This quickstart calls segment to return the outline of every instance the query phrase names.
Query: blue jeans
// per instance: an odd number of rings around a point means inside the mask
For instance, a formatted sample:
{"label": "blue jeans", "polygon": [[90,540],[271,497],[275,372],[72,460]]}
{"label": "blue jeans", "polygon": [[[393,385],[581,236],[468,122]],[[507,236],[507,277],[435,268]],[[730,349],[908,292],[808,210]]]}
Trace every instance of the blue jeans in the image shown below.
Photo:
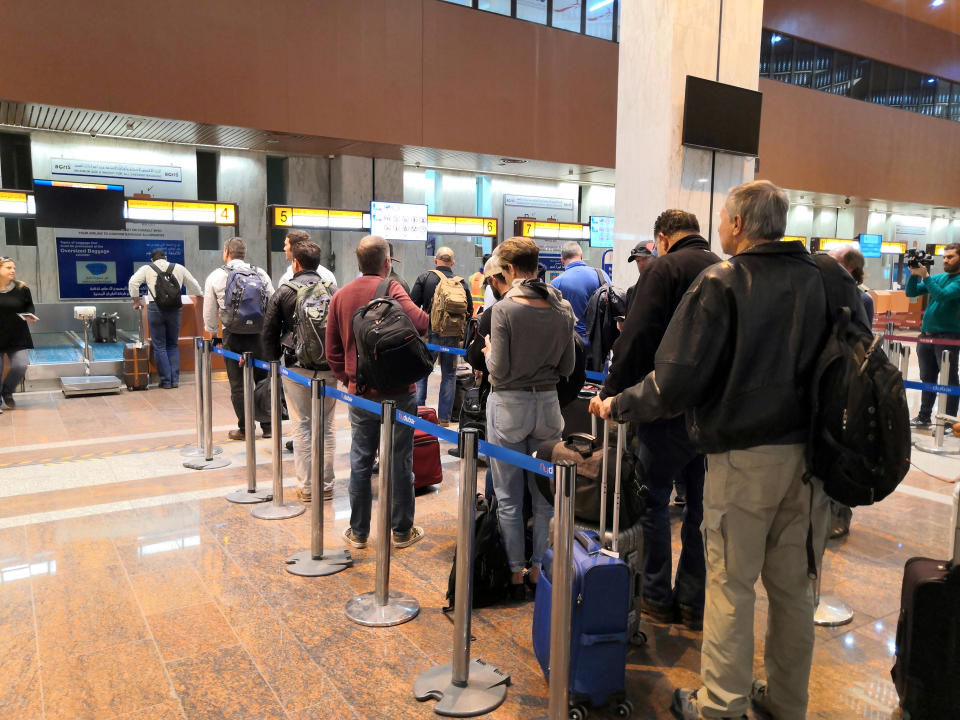
{"label": "blue jeans", "polygon": [[18,351],[8,352],[0,351],[0,375],[3,375],[4,365],[4,358],[5,354],[9,358],[10,364],[9,371],[3,380],[1,394],[5,396],[13,394],[25,376],[26,371],[29,364],[29,349],[16,350]]}
{"label": "blue jeans", "polygon": [[[563,422],[556,391],[533,392],[529,391],[494,391],[489,394],[487,406],[487,438],[490,443],[530,455],[544,442],[561,440]],[[523,514],[524,488],[528,486],[532,500],[534,524],[531,564],[536,567],[542,559],[547,543],[549,523],[554,513],[553,507],[537,488],[535,479],[527,476],[524,470],[508,463],[489,457],[493,485],[498,503],[498,519],[511,572],[521,572],[526,564]]]}
{"label": "blue jeans", "polygon": [[[451,421],[451,415],[456,386],[456,368],[458,356],[450,353],[438,353],[441,372],[441,379],[437,411],[439,420],[447,422]],[[431,330],[428,342],[431,344],[458,347],[461,341],[460,337],[440,337]],[[421,406],[426,406],[428,375],[417,383],[417,403]]]}
{"label": "blue jeans", "polygon": [[[643,596],[647,600],[662,605],[679,604],[699,611],[703,609],[706,572],[703,541],[700,528],[703,517],[704,457],[696,453],[685,430],[682,417],[674,420],[640,425],[637,432],[639,441],[637,454],[642,468],[643,483],[648,490],[642,521],[644,544]],[[683,510],[681,533],[682,548],[676,572],[675,587],[671,586],[672,553],[669,502],[675,478],[681,480],[686,492],[686,504]]]}
{"label": "blue jeans", "polygon": [[[350,527],[357,538],[367,538],[370,531],[372,500],[371,480],[372,466],[378,450],[380,439],[381,417],[351,405],[349,411],[352,441],[350,452],[351,469],[349,491],[351,510]],[[404,536],[412,529],[415,513],[414,480],[412,471],[413,457],[413,428],[394,420],[393,449],[392,527],[395,536]],[[391,398],[395,400],[397,409],[415,416],[417,412],[416,398],[412,393]]]}
{"label": "blue jeans", "polygon": [[161,387],[168,387],[179,384],[180,364],[178,343],[182,312],[181,308],[161,309],[154,303],[150,303],[148,311],[148,322],[155,361],[158,371]]}

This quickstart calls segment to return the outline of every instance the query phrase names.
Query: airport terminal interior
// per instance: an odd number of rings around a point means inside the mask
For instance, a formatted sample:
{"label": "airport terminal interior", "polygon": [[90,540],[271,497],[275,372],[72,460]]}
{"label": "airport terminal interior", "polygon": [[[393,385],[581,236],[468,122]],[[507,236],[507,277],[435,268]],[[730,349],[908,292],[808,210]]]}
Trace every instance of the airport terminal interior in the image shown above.
{"label": "airport terminal interior", "polygon": [[[0,410],[0,717],[23,720],[317,720],[433,717],[439,703],[413,697],[419,675],[462,654],[454,612],[444,612],[457,542],[462,486],[456,415],[438,434],[442,481],[417,490],[415,522],[425,537],[388,555],[378,550],[378,474],[372,475],[374,520],[367,548],[350,548],[353,564],[331,576],[303,577],[289,572],[288,558],[318,545],[313,506],[298,498],[290,420],[272,438],[230,439],[238,427],[223,355],[213,353],[203,373],[195,338],[206,338],[203,296],[185,295],[179,334],[181,379],[162,388],[145,307],[134,308],[127,281],[159,249],[203,284],[222,265],[229,238],[244,237],[248,259],[277,285],[290,264],[284,240],[294,230],[307,231],[341,288],[359,275],[356,247],[367,234],[389,239],[393,270],[410,286],[449,247],[453,273],[465,279],[482,270],[485,256],[513,235],[535,240],[547,282],[564,275],[563,244],[578,241],[585,261],[625,291],[639,280],[632,249],[654,241],[653,222],[668,207],[692,212],[712,250],[720,255],[721,210],[730,189],[758,178],[782,187],[789,200],[785,237],[817,253],[857,247],[876,314],[873,328],[904,375],[911,418],[920,413],[918,341],[927,304],[905,291],[918,252],[937,274],[960,232],[960,0],[337,0],[261,3],[174,0],[147,6],[107,0],[76,4],[5,0],[0,9],[0,293],[7,293],[4,266],[31,292],[28,367]],[[916,556],[947,560],[956,530],[952,496],[960,476],[960,446],[938,401],[931,428],[914,428],[911,467],[897,489],[880,503],[854,508],[848,534],[827,541],[819,587],[821,607],[842,619],[817,624],[806,717],[839,720],[904,718],[892,678],[905,561]],[[484,715],[514,719],[580,717],[556,706],[532,640],[535,602],[528,596],[472,610],[467,654],[509,676],[504,700]],[[673,690],[699,686],[702,632],[642,614],[626,653],[625,704],[585,708],[590,718],[670,719]],[[333,498],[321,503],[325,552],[342,551],[350,516],[351,395],[336,402]],[[389,589],[415,598],[420,612],[400,624],[370,628],[347,616],[347,604],[389,575]],[[763,675],[768,603],[762,583],[756,585],[754,672]],[[260,505],[227,501],[251,482],[276,496]],[[682,504],[670,504],[674,567],[680,557]],[[256,509],[279,505],[278,482],[293,518],[260,519]],[[440,367],[428,376],[427,407],[439,407]],[[0,346],[0,374],[12,373],[13,356]],[[148,387],[130,390],[131,362]],[[481,457],[475,490],[483,494],[487,464]]]}

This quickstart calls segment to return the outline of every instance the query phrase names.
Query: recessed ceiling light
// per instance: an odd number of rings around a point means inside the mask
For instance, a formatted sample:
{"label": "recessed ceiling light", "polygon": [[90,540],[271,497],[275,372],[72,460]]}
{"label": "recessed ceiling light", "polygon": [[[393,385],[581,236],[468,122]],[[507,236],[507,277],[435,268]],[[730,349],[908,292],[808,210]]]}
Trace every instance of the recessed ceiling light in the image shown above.
{"label": "recessed ceiling light", "polygon": [[709,178],[701,178],[696,181],[699,183],[705,183],[709,182]]}
{"label": "recessed ceiling light", "polygon": [[944,4],[944,0],[932,0],[930,6],[934,8],[940,7]]}

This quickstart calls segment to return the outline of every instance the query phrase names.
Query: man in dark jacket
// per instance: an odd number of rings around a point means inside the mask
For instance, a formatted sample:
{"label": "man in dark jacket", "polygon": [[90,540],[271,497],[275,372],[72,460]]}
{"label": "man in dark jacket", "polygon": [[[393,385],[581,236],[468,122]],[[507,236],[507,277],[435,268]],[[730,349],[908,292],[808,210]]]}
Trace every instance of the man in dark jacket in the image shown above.
{"label": "man in dark jacket", "polygon": [[[701,532],[704,459],[694,448],[688,436],[681,416],[638,425],[638,455],[648,493],[642,518],[644,538],[644,561],[642,611],[657,622],[670,623],[679,617],[692,629],[700,630],[702,622],[706,570]],[[621,334],[613,347],[613,363],[598,398],[610,397],[637,383],[654,368],[654,356],[673,314],[687,289],[702,270],[720,261],[701,234],[697,216],[683,210],[671,209],[659,214],[653,228],[659,258],[646,268],[636,286],[643,299],[629,308]],[[671,577],[672,557],[669,500],[675,477],[686,493],[681,530],[682,547],[674,584]],[[594,408],[601,399],[594,398]]]}
{"label": "man in dark jacket", "polygon": [[[282,283],[269,301],[265,314],[261,338],[265,360],[282,360],[284,366],[303,376],[325,379],[330,387],[336,387],[336,380],[331,371],[316,371],[300,367],[294,352],[296,345],[296,304],[299,289],[322,281],[317,271],[320,263],[322,249],[313,241],[302,241],[292,248],[291,268],[293,272],[292,278]],[[310,471],[312,456],[311,396],[309,388],[286,377],[282,377],[283,389],[292,426],[294,460],[298,484],[297,493],[301,502],[310,502],[312,498]],[[329,396],[324,398],[324,437],[323,500],[331,500],[333,496],[335,444],[334,418],[336,400]],[[336,283],[325,282],[326,291],[331,297],[337,289]]]}
{"label": "man in dark jacket", "polygon": [[[866,320],[854,280],[829,257],[812,258],[800,242],[782,242],[789,202],[783,191],[765,180],[734,187],[723,207],[718,231],[724,252],[735,257],[704,270],[682,298],[655,356],[655,368],[639,384],[603,401],[600,415],[646,423],[683,414],[696,449],[707,454],[703,531],[706,552],[707,578],[701,666],[702,688],[675,691],[672,709],[684,719],[745,717],[751,698],[755,706],[780,720],[805,718],[814,639],[814,602],[805,549],[810,524],[817,559],[822,555],[829,518],[828,500],[819,479],[804,483],[804,450],[810,422],[809,396],[812,371],[828,331],[826,296],[849,309],[865,328]],[[765,649],[766,685],[753,680],[755,581],[761,576],[770,602]]]}
{"label": "man in dark jacket", "polygon": [[[453,250],[448,247],[442,247],[437,250],[435,258],[435,269],[421,274],[417,279],[410,293],[410,299],[430,316],[436,290],[442,276],[449,278],[455,277],[453,270],[455,259]],[[456,386],[456,366],[457,356],[449,353],[439,353],[441,379],[437,411],[439,423],[442,427],[449,425]],[[441,336],[431,327],[429,338],[430,344],[458,347],[463,340],[460,336]],[[420,406],[426,405],[428,376],[417,383],[417,401]],[[473,316],[472,292],[466,280],[461,279],[467,302],[466,319]]]}

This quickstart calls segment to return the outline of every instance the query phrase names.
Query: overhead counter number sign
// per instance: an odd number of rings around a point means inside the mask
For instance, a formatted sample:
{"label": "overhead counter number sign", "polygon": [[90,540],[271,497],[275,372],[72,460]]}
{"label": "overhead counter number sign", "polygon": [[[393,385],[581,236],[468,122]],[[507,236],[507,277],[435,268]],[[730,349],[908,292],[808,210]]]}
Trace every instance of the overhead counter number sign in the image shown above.
{"label": "overhead counter number sign", "polygon": [[535,231],[535,221],[524,221],[522,224],[522,236],[531,238],[534,237]]}
{"label": "overhead counter number sign", "polygon": [[236,225],[236,204],[230,203],[216,203],[215,205],[216,223],[222,225]]}
{"label": "overhead counter number sign", "polygon": [[234,225],[236,221],[236,205],[232,203],[224,203],[128,198],[126,202],[126,218],[130,220],[208,225]]}
{"label": "overhead counter number sign", "polygon": [[[26,214],[35,213],[35,206],[32,201],[33,201],[33,196],[26,193],[16,192],[0,192],[0,214]],[[30,205],[34,205],[33,210]]]}

